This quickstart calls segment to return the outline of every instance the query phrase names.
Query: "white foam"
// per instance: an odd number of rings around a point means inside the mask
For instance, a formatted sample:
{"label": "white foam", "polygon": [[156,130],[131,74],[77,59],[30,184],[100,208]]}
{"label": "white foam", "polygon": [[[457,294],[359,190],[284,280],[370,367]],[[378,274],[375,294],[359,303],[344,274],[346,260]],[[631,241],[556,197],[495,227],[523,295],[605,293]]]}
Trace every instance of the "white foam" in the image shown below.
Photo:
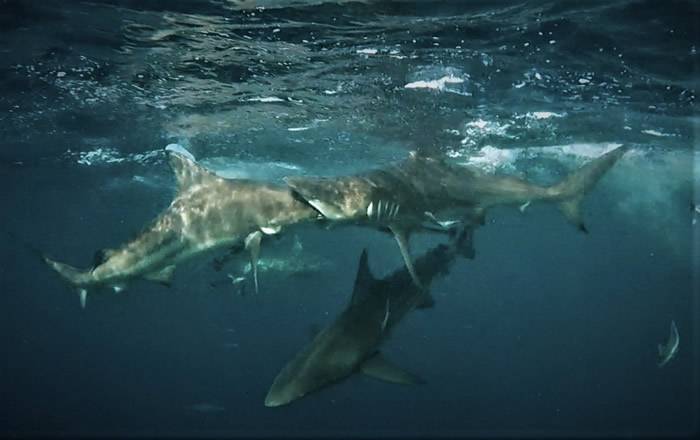
{"label": "white foam", "polygon": [[466,151],[452,151],[449,155],[454,158],[466,158],[461,163],[488,171],[493,171],[499,168],[514,168],[517,160],[544,157],[561,159],[572,159],[577,162],[594,158],[622,145],[618,143],[577,143],[573,144],[523,148],[501,149],[488,145],[480,149],[476,154]]}
{"label": "white foam", "polygon": [[446,84],[459,84],[464,82],[463,79],[450,74],[435,80],[425,81],[417,81],[406,84],[403,88],[411,89],[415,89],[424,88],[442,91],[445,87]]}
{"label": "white foam", "polygon": [[100,146],[89,151],[84,151],[74,152],[69,150],[64,153],[64,157],[70,160],[74,160],[78,165],[89,166],[132,162],[144,164],[152,162],[162,155],[162,149],[152,150],[141,153],[124,154],[115,148],[111,147]]}
{"label": "white foam", "polygon": [[378,52],[378,50],[373,48],[367,48],[363,49],[360,49],[356,51],[356,53],[361,54],[372,55],[376,55]]}
{"label": "white foam", "polygon": [[288,131],[293,132],[303,131],[308,130],[313,127],[309,126],[306,126],[304,127],[293,127],[287,128]]}
{"label": "white foam", "polygon": [[497,136],[505,138],[512,138],[513,136],[506,133],[511,126],[511,124],[506,123],[502,124],[498,122],[485,120],[480,118],[465,124],[464,133],[464,138],[460,141],[461,145],[470,146],[476,146],[480,140],[487,136]]}
{"label": "white foam", "polygon": [[466,164],[490,171],[494,170],[496,168],[504,165],[513,163],[517,158],[519,152],[515,150],[501,149],[488,145],[480,150],[477,155],[472,156],[467,159]]}
{"label": "white foam", "polygon": [[84,152],[77,152],[77,164],[89,166],[96,164],[117,163],[123,162],[125,160],[116,149],[112,148],[101,147],[94,150]]}
{"label": "white foam", "polygon": [[275,96],[272,96],[268,97],[255,97],[247,99],[244,101],[251,102],[261,102],[265,103],[280,102],[285,102],[285,100],[281,98]]}
{"label": "white foam", "polygon": [[656,130],[648,129],[646,130],[642,130],[641,133],[647,134],[652,136],[661,137],[671,137],[674,135],[670,134],[661,132]]}
{"label": "white foam", "polygon": [[553,118],[561,118],[565,116],[565,114],[563,114],[545,111],[538,111],[534,112],[529,112],[525,114],[525,117],[531,119],[540,120]]}

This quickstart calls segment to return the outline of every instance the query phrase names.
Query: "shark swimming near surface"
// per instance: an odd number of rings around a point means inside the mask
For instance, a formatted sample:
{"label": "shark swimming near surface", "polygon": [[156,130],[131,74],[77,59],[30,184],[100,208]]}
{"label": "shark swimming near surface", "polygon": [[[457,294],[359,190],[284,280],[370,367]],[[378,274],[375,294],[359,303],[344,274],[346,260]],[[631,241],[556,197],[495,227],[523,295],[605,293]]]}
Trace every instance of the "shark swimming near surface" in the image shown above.
{"label": "shark swimming near surface", "polygon": [[224,179],[197,164],[192,155],[180,146],[172,144],[165,149],[169,151],[170,164],[176,176],[178,191],[170,206],[162,213],[134,239],[115,249],[105,249],[97,253],[93,267],[82,270],[44,256],[44,261],[78,290],[83,308],[89,291],[107,287],[120,292],[129,281],[139,277],[168,284],[176,266],[182,262],[205,252],[240,245],[249,252],[255,287],[258,291],[257,263],[263,236],[278,234],[284,227],[319,218],[316,211],[298,198],[285,186],[243,179]]}
{"label": "shark swimming near surface", "polygon": [[397,164],[351,176],[333,177],[319,177],[299,176],[285,178],[286,183],[325,218],[334,222],[367,225],[390,231],[394,235],[407,268],[416,283],[421,285],[410,258],[409,238],[412,232],[426,228],[448,229],[460,223],[475,227],[483,223],[486,209],[499,205],[518,205],[523,209],[532,202],[545,201],[556,203],[567,220],[584,232],[588,232],[582,218],[580,205],[583,197],[620,158],[627,150],[622,145],[592,160],[567,176],[557,184],[547,187],[537,185],[515,177],[489,174],[473,167],[451,164],[444,160],[412,153],[409,158]]}
{"label": "shark swimming near surface", "polygon": [[[431,307],[435,302],[426,290],[416,286],[405,267],[382,279],[376,279],[368,266],[367,250],[364,250],[360,258],[353,291],[349,303],[336,320],[323,330],[284,367],[275,379],[265,399],[265,406],[274,407],[288,404],[308,394],[345,378],[357,372],[385,381],[403,384],[422,383],[421,379],[384,359],[378,350],[393,328],[413,309]],[[446,274],[455,257],[461,254],[471,258],[471,229],[465,228],[457,233],[449,244],[440,244],[416,260],[415,269],[427,285],[437,276]]]}
{"label": "shark swimming near surface", "polygon": [[[485,209],[500,204],[526,204],[540,200],[557,202],[565,217],[586,232],[579,206],[583,196],[625,152],[624,147],[619,147],[593,160],[568,176],[561,183],[548,187],[538,186],[514,177],[490,175],[473,168],[449,164],[443,160],[412,154],[407,160],[392,166],[353,176],[319,178],[295,177],[286,179],[287,186],[245,179],[225,179],[198,165],[192,155],[179,145],[171,144],[166,148],[170,155],[170,163],[178,181],[178,193],[170,205],[137,237],[118,248],[98,251],[91,268],[82,270],[45,256],[44,261],[78,290],[83,308],[89,291],[105,287],[121,292],[132,279],[139,277],[168,284],[177,264],[202,253],[224,248],[249,251],[254,287],[258,291],[258,262],[262,237],[279,233],[283,227],[321,219],[332,222],[368,224],[393,233],[408,271],[416,285],[421,285],[410,256],[409,239],[411,233],[420,229],[452,233],[458,225],[476,226],[483,223]],[[454,219],[440,220],[444,215]]]}
{"label": "shark swimming near surface", "polygon": [[663,367],[671,360],[675,357],[678,351],[679,347],[679,334],[676,326],[675,321],[671,321],[669,334],[667,342],[664,344],[658,344],[658,354],[660,358],[658,365],[659,367]]}

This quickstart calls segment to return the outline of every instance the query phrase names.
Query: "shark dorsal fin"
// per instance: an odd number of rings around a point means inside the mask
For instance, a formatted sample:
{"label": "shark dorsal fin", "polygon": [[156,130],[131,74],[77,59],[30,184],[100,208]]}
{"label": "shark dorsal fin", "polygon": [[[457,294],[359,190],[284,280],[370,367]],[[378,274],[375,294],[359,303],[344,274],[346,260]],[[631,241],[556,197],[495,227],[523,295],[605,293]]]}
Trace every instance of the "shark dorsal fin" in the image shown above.
{"label": "shark dorsal fin", "polygon": [[169,159],[171,167],[176,177],[177,183],[180,190],[187,188],[195,184],[201,183],[206,180],[220,179],[218,176],[195,162],[194,157],[190,155],[188,156],[178,151],[171,150],[169,154]]}
{"label": "shark dorsal fin", "polygon": [[368,263],[368,259],[367,250],[364,248],[359,260],[358,268],[353,291],[351,303],[354,304],[360,300],[363,294],[367,293],[372,285],[377,281],[371,272]]}

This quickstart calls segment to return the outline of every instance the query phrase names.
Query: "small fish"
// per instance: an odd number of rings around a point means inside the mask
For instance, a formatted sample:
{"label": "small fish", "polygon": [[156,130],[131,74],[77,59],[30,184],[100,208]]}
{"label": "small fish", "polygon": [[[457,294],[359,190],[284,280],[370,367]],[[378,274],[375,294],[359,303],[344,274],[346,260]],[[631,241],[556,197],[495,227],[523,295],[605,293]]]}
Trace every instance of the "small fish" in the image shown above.
{"label": "small fish", "polygon": [[658,346],[658,352],[660,359],[658,366],[661,367],[665,366],[667,363],[675,357],[678,351],[679,347],[679,336],[675,321],[671,320],[670,331],[668,339],[665,345],[660,343]]}
{"label": "small fish", "polygon": [[224,407],[215,404],[204,402],[200,402],[186,407],[186,409],[197,412],[202,413],[216,413],[225,411]]}
{"label": "small fish", "polygon": [[242,282],[246,281],[246,279],[245,277],[237,276],[238,277],[231,275],[233,274],[227,274],[227,277],[230,279],[232,284],[235,285],[236,285]]}

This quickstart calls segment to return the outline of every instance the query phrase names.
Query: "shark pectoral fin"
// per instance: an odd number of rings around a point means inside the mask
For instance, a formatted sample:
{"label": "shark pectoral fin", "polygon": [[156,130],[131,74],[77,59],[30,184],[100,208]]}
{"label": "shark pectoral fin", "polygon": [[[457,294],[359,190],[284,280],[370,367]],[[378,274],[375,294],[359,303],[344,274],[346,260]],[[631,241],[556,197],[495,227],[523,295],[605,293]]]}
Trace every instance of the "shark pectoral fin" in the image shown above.
{"label": "shark pectoral fin", "polygon": [[148,280],[158,282],[165,285],[170,285],[175,268],[175,265],[169,265],[158,271],[150,273],[145,275],[144,278]]}
{"label": "shark pectoral fin", "polygon": [[409,232],[403,228],[392,225],[388,225],[395,238],[407,269],[412,279],[417,286],[422,289],[423,286],[417,275],[410,255],[409,236]]}
{"label": "shark pectoral fin", "polygon": [[88,294],[87,289],[83,288],[79,288],[78,290],[78,294],[79,294],[81,308],[83,308],[83,310],[86,306],[87,292]]}
{"label": "shark pectoral fin", "polygon": [[419,377],[400,368],[386,360],[379,352],[363,362],[360,367],[360,371],[367,376],[380,380],[392,383],[410,385],[426,383]]}
{"label": "shark pectoral fin", "polygon": [[250,259],[251,267],[253,275],[254,285],[256,294],[260,293],[259,292],[258,281],[258,269],[257,265],[259,256],[262,236],[262,231],[256,231],[249,234],[245,239],[245,247],[250,253]]}
{"label": "shark pectoral fin", "polygon": [[111,285],[111,287],[114,293],[119,293],[123,292],[126,288],[126,284],[122,283],[117,283],[119,284],[115,284]]}
{"label": "shark pectoral fin", "polygon": [[559,204],[559,208],[562,213],[566,219],[578,229],[585,233],[589,233],[583,221],[581,214],[580,205],[583,196],[578,196],[564,201]]}

